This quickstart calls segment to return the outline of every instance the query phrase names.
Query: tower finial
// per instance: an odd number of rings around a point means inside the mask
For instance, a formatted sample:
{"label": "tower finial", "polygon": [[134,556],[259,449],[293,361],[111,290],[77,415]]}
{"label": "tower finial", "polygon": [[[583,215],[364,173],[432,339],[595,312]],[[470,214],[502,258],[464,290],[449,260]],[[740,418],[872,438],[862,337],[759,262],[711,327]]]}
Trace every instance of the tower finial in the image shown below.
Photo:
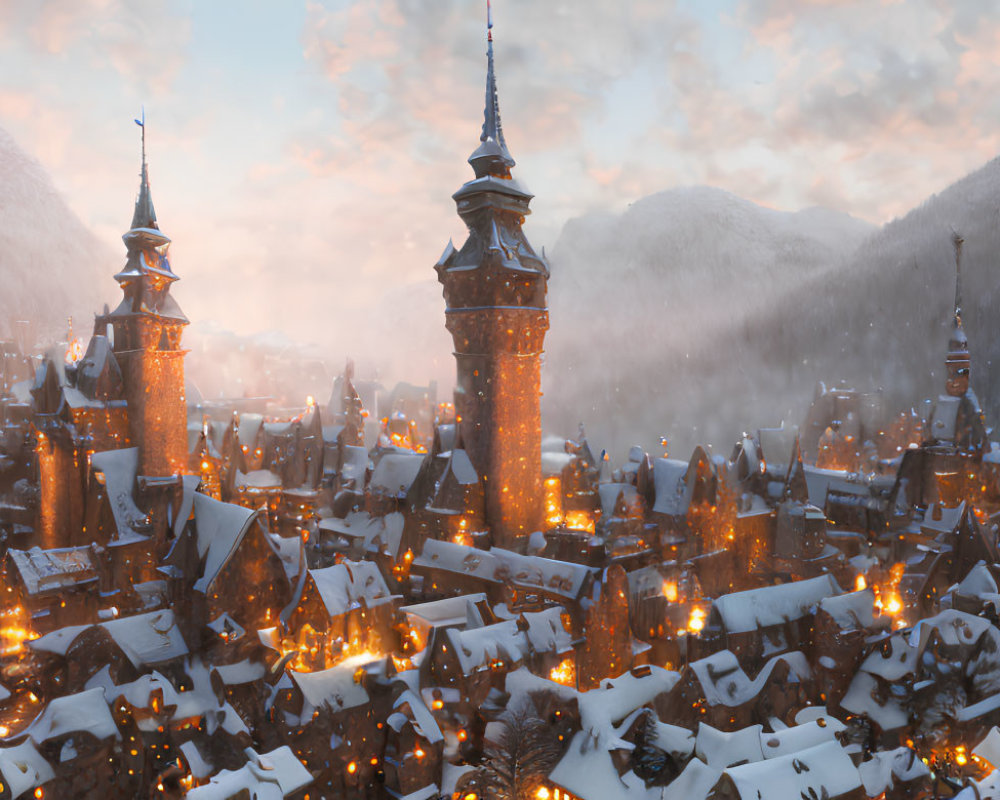
{"label": "tower finial", "polygon": [[502,129],[495,76],[493,46],[491,1],[487,0],[487,70],[484,121],[480,138],[481,144],[469,158],[469,162],[476,172],[477,177],[482,177],[488,174],[498,177],[509,177],[511,168],[515,163],[507,148]]}
{"label": "tower finial", "polygon": [[963,237],[957,232],[953,230],[953,245],[955,253],[956,279],[954,309],[955,322],[956,326],[961,327],[962,302],[961,289],[961,261],[962,247],[964,243]]}
{"label": "tower finial", "polygon": [[144,172],[146,167],[145,129],[145,125],[144,104],[141,107],[141,114],[140,118],[134,119],[135,123],[141,128],[141,149],[142,165]]}
{"label": "tower finial", "polygon": [[146,151],[144,105],[141,111],[141,117],[133,120],[141,128],[141,180],[139,192],[136,202],[131,229],[143,229],[158,230],[149,184]]}

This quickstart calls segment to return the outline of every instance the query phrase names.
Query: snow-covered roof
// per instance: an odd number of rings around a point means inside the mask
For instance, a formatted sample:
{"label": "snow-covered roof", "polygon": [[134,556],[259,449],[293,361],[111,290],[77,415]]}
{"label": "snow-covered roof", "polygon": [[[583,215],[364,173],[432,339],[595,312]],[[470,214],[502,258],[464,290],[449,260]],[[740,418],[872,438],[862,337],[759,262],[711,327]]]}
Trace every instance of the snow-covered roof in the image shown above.
{"label": "snow-covered roof", "polygon": [[834,483],[842,483],[846,473],[841,470],[826,469],[804,464],[804,471],[807,487],[809,503],[824,509],[830,485]]}
{"label": "snow-covered roof", "polygon": [[330,616],[333,617],[345,614],[352,608],[358,607],[363,600],[368,607],[391,601],[392,596],[376,564],[369,561],[356,562],[352,561],[345,561],[329,567],[308,571]]}
{"label": "snow-covered roof", "polygon": [[722,650],[704,658],[692,662],[688,665],[698,679],[706,701],[711,705],[734,707],[750,701],[758,695],[779,663],[787,664],[791,670],[790,675],[802,679],[811,676],[809,664],[804,655],[797,651],[778,655],[768,660],[755,678],[751,680],[741,667],[734,653],[728,650]]}
{"label": "snow-covered roof", "polygon": [[830,615],[842,629],[862,629],[867,628],[874,624],[874,592],[867,588],[863,590],[823,598],[819,604],[819,608]]}
{"label": "snow-covered roof", "polygon": [[367,511],[353,511],[344,518],[332,517],[321,519],[318,525],[320,531],[332,533],[350,540],[362,540],[364,550],[395,554],[398,550],[402,535],[405,520],[401,513],[394,512],[381,516],[373,516]]}
{"label": "snow-covered roof", "polygon": [[[648,800],[674,797],[678,800],[693,800],[693,797],[670,794],[670,788],[657,787],[647,790],[631,771],[620,777],[611,757],[610,750],[631,749],[632,745],[620,738],[634,722],[638,714],[659,695],[670,691],[679,679],[678,674],[652,665],[648,672],[626,673],[617,678],[603,681],[601,687],[581,692],[535,675],[524,667],[507,674],[505,686],[513,704],[516,698],[525,698],[535,691],[548,691],[566,701],[577,700],[581,718],[581,730],[575,735],[559,763],[550,775],[550,779],[583,800],[604,800],[608,798],[641,798]],[[657,723],[657,745],[679,757],[689,757],[695,742],[690,732],[672,725]]]}
{"label": "snow-covered roof", "polygon": [[891,682],[899,679],[915,671],[918,657],[918,650],[903,633],[896,633],[868,655],[862,663],[860,669]]}
{"label": "snow-covered roof", "polygon": [[857,768],[868,797],[875,797],[889,792],[897,781],[906,782],[929,775],[929,769],[912,749],[905,747],[900,747],[890,750],[877,750],[871,754],[871,759],[860,763]]}
{"label": "snow-covered roof", "polygon": [[764,758],[761,741],[762,726],[758,724],[732,731],[723,731],[701,722],[698,727],[695,744],[695,754],[709,765],[721,769],[744,763],[760,761]]}
{"label": "snow-covered roof", "polygon": [[81,692],[52,699],[25,731],[37,745],[70,733],[87,732],[99,739],[120,738],[118,729],[105,701],[103,690],[98,687]]}
{"label": "snow-covered roof", "polygon": [[537,653],[546,652],[562,653],[572,649],[572,638],[563,625],[561,616],[564,612],[563,607],[551,607],[537,612],[526,612],[522,616],[527,623],[527,637],[533,651]]}
{"label": "snow-covered roof", "polygon": [[834,717],[824,714],[816,719],[770,733],[761,733],[761,749],[764,758],[773,758],[786,755],[810,748],[827,741],[835,741],[837,733],[844,730],[846,726]]}
{"label": "snow-covered roof", "polygon": [[722,770],[710,766],[697,758],[692,758],[687,764],[678,777],[665,788],[661,796],[662,800],[706,800],[721,777]]}
{"label": "snow-covered roof", "polygon": [[412,568],[420,567],[442,569],[461,574],[474,575],[488,581],[498,583],[509,580],[520,586],[532,587],[573,599],[579,596],[587,576],[597,570],[581,565],[533,556],[527,556],[498,548],[486,551],[446,541],[429,539],[424,542],[422,553],[413,560]]}
{"label": "snow-covered roof", "polygon": [[662,594],[665,580],[664,572],[661,572],[661,565],[654,564],[629,571],[627,575],[630,595],[634,597],[647,597],[651,595],[656,596]]}
{"label": "snow-covered roof", "polygon": [[935,536],[941,533],[949,533],[957,528],[965,511],[965,503],[963,500],[957,507],[947,507],[937,503],[932,504],[925,514],[920,526],[923,533],[929,536]]}
{"label": "snow-covered roof", "polygon": [[246,631],[228,612],[223,612],[208,622],[205,626],[218,635],[225,635],[230,638],[236,639],[245,635]]}
{"label": "snow-covered roof", "polygon": [[584,731],[579,731],[573,737],[559,762],[549,774],[548,779],[581,800],[635,800],[635,796],[620,777],[608,749]]}
{"label": "snow-covered roof", "polygon": [[395,452],[382,455],[376,465],[369,483],[369,487],[371,491],[386,493],[395,497],[404,496],[416,478],[425,457],[424,455],[410,452]]}
{"label": "snow-covered roof", "polygon": [[39,753],[32,739],[27,739],[17,746],[0,748],[0,773],[7,788],[11,800],[15,800],[27,792],[47,782],[56,776],[49,762]]}
{"label": "snow-covered roof", "polygon": [[977,596],[989,594],[995,594],[999,591],[997,584],[991,572],[984,562],[978,562],[956,586],[957,593],[967,596]]}
{"label": "snow-covered roof", "polygon": [[93,626],[89,624],[64,627],[51,632],[37,639],[28,641],[28,647],[37,652],[46,652],[59,655],[64,657],[69,647],[79,634]]}
{"label": "snow-covered roof", "polygon": [[414,558],[411,569],[422,567],[440,569],[462,574],[473,575],[492,582],[498,582],[502,579],[498,575],[500,563],[493,552],[465,546],[448,541],[432,539],[428,539],[424,543],[421,553]]}
{"label": "snow-covered roof", "polygon": [[655,493],[655,500],[653,511],[674,516],[683,515],[687,509],[687,503],[684,482],[684,478],[688,469],[688,463],[677,459],[657,458],[653,462]]}
{"label": "snow-covered roof", "polygon": [[84,582],[97,579],[97,573],[88,547],[81,547],[45,550],[34,547],[28,551],[9,549],[8,554],[13,561],[28,593],[32,595],[75,585]]}
{"label": "snow-covered roof", "polygon": [[322,435],[324,442],[331,445],[336,443],[341,432],[346,426],[343,424],[334,424],[330,425],[324,425],[322,428]]}
{"label": "snow-covered roof", "polygon": [[211,778],[209,783],[192,789],[185,796],[191,800],[227,800],[243,792],[257,800],[281,800],[309,785],[314,779],[288,746],[283,746],[261,756],[250,748],[245,751],[249,761],[237,771],[223,770]]}
{"label": "snow-covered roof", "polygon": [[603,680],[600,688],[580,694],[578,700],[583,730],[598,738],[607,745],[615,725],[621,722],[634,712],[652,702],[658,695],[669,692],[680,678],[679,674],[657,666],[650,666],[648,674],[644,671],[637,674],[628,671],[616,678]]}
{"label": "snow-covered roof", "polygon": [[204,559],[204,568],[201,576],[194,585],[195,590],[207,592],[215,578],[237,548],[259,513],[235,504],[221,502],[207,495],[197,493],[194,498],[195,529],[197,534],[196,542],[199,558]]}
{"label": "snow-covered roof", "polygon": [[138,667],[158,664],[187,655],[188,649],[175,620],[173,610],[166,609],[99,623],[100,627],[104,628],[133,664]]}
{"label": "snow-covered roof", "polygon": [[245,489],[272,490],[279,489],[282,484],[281,477],[269,470],[263,469],[259,469],[244,473],[237,470],[235,481],[236,488],[240,490]]}
{"label": "snow-covered roof", "polygon": [[735,785],[740,797],[758,800],[785,800],[802,797],[837,797],[857,790],[861,785],[861,778],[850,757],[837,741],[829,741],[811,748],[787,755],[730,768],[726,772]]}
{"label": "snow-covered roof", "polygon": [[276,533],[268,533],[268,538],[273,548],[281,560],[286,576],[291,580],[297,577],[300,569],[304,562],[303,553],[304,542],[300,536],[292,536],[284,537]]}
{"label": "snow-covered roof", "polygon": [[487,596],[483,593],[474,593],[417,604],[402,607],[401,610],[412,623],[414,619],[422,621],[429,628],[464,624],[467,619],[467,607],[470,602],[474,604],[485,601]]}
{"label": "snow-covered roof", "polygon": [[[572,462],[575,457],[573,454],[563,451],[547,451],[543,449],[541,458],[542,464],[542,471],[543,477],[553,477],[560,476],[565,468]],[[564,446],[566,440],[561,440]]]}
{"label": "snow-covered roof", "polygon": [[527,612],[522,615],[527,627],[523,631],[517,620],[505,620],[488,626],[462,629],[448,627],[446,635],[459,661],[464,674],[488,667],[491,661],[501,659],[508,662],[508,666],[519,663],[532,654],[543,653],[564,653],[572,649],[572,639],[561,623],[562,608],[556,607],[537,612]]}
{"label": "snow-covered roof", "polygon": [[[153,693],[158,692],[163,701],[158,713],[163,713],[172,710],[173,719],[183,719],[194,716],[200,716],[204,711],[215,708],[218,704],[213,695],[207,704],[200,704],[193,708],[190,698],[177,691],[167,678],[157,671],[145,674],[134,681],[118,685],[113,685],[107,667],[100,672],[98,680],[88,683],[87,688],[103,688],[107,704],[114,705],[121,697],[135,708],[151,709]],[[145,732],[153,732],[160,723],[154,715],[136,719],[139,729]],[[204,697],[193,693],[196,698],[203,701]]]}
{"label": "snow-covered roof", "polygon": [[443,735],[434,717],[422,699],[412,690],[407,689],[398,696],[393,704],[393,708],[396,713],[400,713],[399,709],[405,704],[408,704],[412,716],[408,717],[412,722],[418,734],[424,737],[429,743],[434,744],[443,740]]}
{"label": "snow-covered roof", "polygon": [[240,414],[239,419],[238,441],[241,446],[245,446],[249,448],[254,447],[257,437],[263,422],[263,415],[249,412]]}
{"label": "snow-covered roof", "polygon": [[123,536],[146,523],[148,517],[135,504],[133,493],[139,462],[139,450],[135,447],[94,453],[91,458],[91,466],[94,471],[103,475],[109,505],[113,514],[119,536]]}
{"label": "snow-covered roof", "polygon": [[625,503],[628,504],[634,501],[637,495],[636,486],[626,483],[610,483],[601,483],[598,487],[598,491],[602,516],[610,518],[614,516],[615,509],[617,504],[618,498],[623,495]]}
{"label": "snow-covered roof", "polygon": [[369,695],[363,686],[355,678],[362,661],[355,657],[329,669],[312,672],[289,672],[294,683],[302,693],[308,707],[303,709],[303,720],[311,717],[313,709],[321,708],[325,706],[336,712],[361,706],[369,702]]}
{"label": "snow-covered roof", "polygon": [[196,491],[202,480],[197,475],[182,475],[182,500],[173,523],[173,529],[175,537],[180,535],[184,527],[191,515]]}
{"label": "snow-covered roof", "polygon": [[206,760],[192,739],[181,744],[179,748],[192,774],[196,779],[201,780],[209,777],[214,771],[214,766]]}
{"label": "snow-covered roof", "polygon": [[[889,693],[883,692],[876,678],[864,669],[860,669],[855,674],[847,691],[840,702],[841,707],[852,714],[865,714],[884,731],[889,731],[904,727],[909,723],[909,713],[902,705],[901,699]],[[884,702],[880,703],[876,701],[875,697],[883,697]]]}
{"label": "snow-covered roof", "polygon": [[[162,706],[159,713],[169,713],[172,720],[177,721],[205,718],[206,732],[211,736],[220,728],[234,735],[241,732],[248,733],[247,727],[230,703],[224,702],[220,704],[213,682],[210,669],[197,659],[185,661],[185,671],[191,680],[191,687],[185,692],[179,692],[165,676],[155,670],[127,684],[114,685],[106,667],[89,681],[87,686],[103,692],[108,704],[113,704],[120,696],[137,708],[152,708],[152,693],[159,692],[162,697]],[[160,723],[156,715],[137,718],[137,725],[143,732],[154,732]]]}
{"label": "snow-covered roof", "polygon": [[981,741],[973,748],[972,753],[979,758],[986,761],[995,768],[1000,764],[1000,728],[993,726],[985,738]]}
{"label": "snow-covered roof", "polygon": [[214,668],[226,686],[250,683],[264,677],[267,671],[265,665],[258,661],[244,659],[238,662],[231,664],[216,665]]}
{"label": "snow-covered roof", "polygon": [[264,421],[263,427],[266,434],[270,436],[283,436],[291,433],[295,424],[295,420],[276,420],[274,421]]}
{"label": "snow-covered roof", "polygon": [[718,612],[727,633],[741,633],[782,624],[807,615],[824,598],[840,594],[841,590],[832,576],[825,574],[815,578],[738,592],[719,597],[713,603],[713,608]]}
{"label": "snow-covered roof", "polygon": [[937,633],[943,644],[950,646],[964,645],[969,646],[973,645],[993,627],[989,621],[984,618],[953,609],[946,609],[934,616],[919,620],[910,631],[909,643],[922,651],[932,631]]}
{"label": "snow-covered roof", "polygon": [[595,571],[591,568],[570,562],[564,562],[537,556],[528,556],[494,547],[489,551],[508,572],[514,583],[520,586],[531,586],[570,598],[578,598],[588,575]]}
{"label": "snow-covered roof", "polygon": [[990,695],[979,701],[958,710],[954,717],[960,722],[980,721],[983,717],[1000,709],[1000,693]]}
{"label": "snow-covered roof", "polygon": [[654,744],[662,750],[685,760],[694,753],[695,741],[695,735],[687,728],[663,722],[658,720],[654,720],[655,732]]}
{"label": "snow-covered roof", "polygon": [[368,452],[364,447],[349,445],[345,445],[342,450],[343,462],[340,472],[340,477],[343,482],[353,481],[355,487],[359,489],[363,487],[366,472],[370,465]]}
{"label": "snow-covered roof", "polygon": [[479,482],[478,475],[465,449],[456,448],[451,451],[448,463],[448,469],[454,476],[456,481],[462,485],[473,485]]}

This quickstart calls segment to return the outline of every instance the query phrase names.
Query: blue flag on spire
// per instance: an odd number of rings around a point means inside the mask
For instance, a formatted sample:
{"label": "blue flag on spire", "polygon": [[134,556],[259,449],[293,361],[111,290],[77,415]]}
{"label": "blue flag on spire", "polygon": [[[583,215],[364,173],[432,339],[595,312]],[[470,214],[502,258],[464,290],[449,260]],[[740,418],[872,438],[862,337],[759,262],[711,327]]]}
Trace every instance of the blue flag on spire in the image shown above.
{"label": "blue flag on spire", "polygon": [[137,125],[144,128],[144,105],[141,110],[141,118],[135,118],[134,121]]}

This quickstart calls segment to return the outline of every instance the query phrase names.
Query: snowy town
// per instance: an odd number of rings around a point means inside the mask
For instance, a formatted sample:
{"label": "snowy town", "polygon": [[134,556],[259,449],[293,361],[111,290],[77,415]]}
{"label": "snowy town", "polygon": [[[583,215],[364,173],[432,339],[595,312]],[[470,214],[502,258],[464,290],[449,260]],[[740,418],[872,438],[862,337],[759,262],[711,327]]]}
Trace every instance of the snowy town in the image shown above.
{"label": "snowy town", "polygon": [[532,197],[519,183],[501,126],[492,36],[488,39],[482,133],[469,113],[472,177],[452,195],[469,237],[459,247],[449,241],[436,264],[457,371],[454,394],[403,382],[390,389],[359,377],[350,360],[324,396],[284,409],[264,396],[209,400],[186,393],[184,332],[189,321],[170,291],[175,280],[198,281],[196,270],[174,269],[153,202],[143,119],[140,180],[122,266],[107,269],[123,293],[86,323],[70,321],[65,340],[41,352],[14,338],[0,343],[0,522],[3,594],[0,631],[0,798],[97,798],[473,800],[836,800],[1000,797],[1000,451],[976,396],[976,345],[963,330],[962,235],[951,237],[953,321],[939,348],[943,377],[938,397],[893,409],[878,394],[840,383],[817,388],[806,419],[746,431],[729,452],[672,453],[667,431],[659,451],[608,452],[584,430],[543,434],[540,410],[549,264],[522,231]]}

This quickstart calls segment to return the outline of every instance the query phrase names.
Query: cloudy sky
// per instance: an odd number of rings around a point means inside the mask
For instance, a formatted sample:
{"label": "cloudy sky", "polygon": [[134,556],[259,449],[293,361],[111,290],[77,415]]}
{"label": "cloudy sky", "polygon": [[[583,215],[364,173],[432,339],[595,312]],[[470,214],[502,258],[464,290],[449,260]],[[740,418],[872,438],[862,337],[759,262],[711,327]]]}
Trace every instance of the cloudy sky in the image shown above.
{"label": "cloudy sky", "polygon": [[[116,252],[130,217],[138,170],[138,130],[131,120],[145,103],[154,198],[162,226],[173,238],[178,297],[191,318],[211,318],[237,332],[279,329],[299,340],[348,342],[370,314],[405,299],[408,285],[433,278],[432,267],[449,237],[463,237],[450,195],[472,174],[464,160],[477,144],[483,104],[485,4],[479,0],[368,0],[329,2],[286,0],[0,0],[0,124],[47,169],[75,212]],[[602,0],[494,0],[496,58],[505,132],[521,179],[536,195],[527,233],[535,245],[552,247],[566,219],[597,209],[619,210],[644,195],[679,185],[711,184],[770,207],[792,210],[821,204],[880,224],[997,155],[1000,135],[1000,7],[985,0],[752,0],[655,0],[615,3]]]}

